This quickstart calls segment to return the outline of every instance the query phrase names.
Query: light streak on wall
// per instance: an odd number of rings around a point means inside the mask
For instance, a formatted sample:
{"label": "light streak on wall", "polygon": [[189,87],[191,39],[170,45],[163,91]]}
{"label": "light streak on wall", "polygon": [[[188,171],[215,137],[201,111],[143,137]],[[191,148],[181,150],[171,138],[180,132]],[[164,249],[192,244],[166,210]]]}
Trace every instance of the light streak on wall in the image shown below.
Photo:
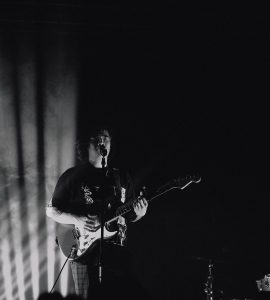
{"label": "light streak on wall", "polygon": [[[46,75],[50,80],[46,89],[47,92],[45,101],[46,105],[45,110],[45,137],[46,177],[46,198],[49,202],[52,196],[53,190],[59,175],[74,164],[74,157],[76,126],[76,79],[63,58],[61,48],[55,55],[58,64],[52,63]],[[55,252],[60,250],[56,249],[55,236],[55,230],[57,225],[51,220],[47,218],[48,254],[48,290],[52,289],[55,279],[53,270],[56,257]],[[68,279],[70,270],[68,264],[61,273],[60,282],[60,291],[63,296],[68,295]],[[60,258],[60,269],[64,263],[65,259],[61,254]]]}
{"label": "light streak on wall", "polygon": [[6,275],[4,276],[3,277],[3,291],[1,291],[2,296],[1,294],[0,298],[1,300],[8,299],[12,299],[12,285],[11,268],[11,264],[9,259],[6,258],[9,257],[10,250],[11,252],[10,246],[7,240],[6,239],[2,239],[1,244],[1,258],[0,256],[2,267],[2,273]]}
{"label": "light streak on wall", "polygon": [[56,257],[55,252],[56,251],[55,246],[55,236],[54,238],[55,230],[55,223],[53,222],[48,222],[47,225],[48,241],[47,245],[48,261],[48,290],[49,292],[52,288],[54,284],[55,278],[54,274],[55,270]]}
{"label": "light streak on wall", "polygon": [[5,276],[1,276],[0,287],[0,300],[3,300],[11,297],[12,293],[11,267],[10,259],[8,259],[11,249],[11,248],[6,238],[5,238],[8,233],[9,226],[9,222],[7,222],[8,218],[9,211],[3,200],[5,198],[8,184],[5,181],[5,172],[0,168],[0,180],[1,184],[0,189],[0,220],[5,220],[1,222],[0,231],[0,274],[5,274]]}
{"label": "light streak on wall", "polygon": [[[34,45],[28,41],[22,39],[16,50],[16,65],[7,52],[2,52],[0,47],[0,189],[0,215],[1,219],[0,234],[0,257],[1,261],[0,276],[0,300],[36,300],[40,293],[50,290],[64,262],[64,257],[59,255],[59,251],[55,243],[55,234],[56,224],[45,216],[46,205],[52,195],[53,189],[60,174],[74,163],[74,151],[76,127],[76,106],[77,88],[74,70],[67,61],[67,57],[62,54],[66,51],[60,43],[51,48],[55,48],[54,59],[49,61],[44,57],[36,57]],[[44,160],[44,164],[40,166],[37,159],[40,151],[40,125],[37,112],[37,98],[41,94],[43,106],[41,112],[44,125],[42,129]],[[68,264],[62,273],[59,286],[55,287],[64,295],[67,295],[70,289],[69,278],[69,269]],[[45,185],[44,196],[40,200],[40,184]],[[36,73],[41,62],[43,66],[41,74]],[[38,78],[42,85],[42,89],[37,92],[40,87],[37,83]]]}
{"label": "light streak on wall", "polygon": [[[22,243],[23,231],[24,229],[20,214],[21,208],[20,201],[16,192],[14,196],[10,198],[9,204],[10,216],[11,226],[11,230],[10,234],[13,241],[14,249],[15,249],[14,254],[14,260],[16,267],[16,272],[15,281],[12,282],[17,282],[18,293],[21,300],[25,299],[24,295],[25,289],[24,280],[25,276],[24,272],[23,253]],[[19,189],[14,190],[19,192]]]}
{"label": "light streak on wall", "polygon": [[[1,141],[5,141],[4,146],[1,142],[2,147],[0,153],[3,155],[1,161],[1,166],[9,171],[6,174],[8,177],[7,181],[11,182],[13,180],[14,184],[9,183],[7,195],[10,199],[0,199],[5,202],[5,206],[8,206],[9,210],[9,216],[11,225],[6,235],[5,236],[6,240],[4,244],[9,243],[10,247],[14,247],[14,262],[10,261],[11,265],[15,263],[14,281],[12,279],[12,286],[13,292],[17,290],[19,297],[23,300],[25,299],[24,294],[25,289],[24,286],[24,273],[22,249],[22,224],[20,214],[20,208],[19,193],[16,193],[21,190],[18,186],[18,173],[16,172],[18,163],[18,154],[16,151],[17,147],[16,140],[16,124],[14,112],[14,88],[12,78],[13,72],[10,64],[6,63],[3,63],[4,67],[1,74],[0,79],[3,79],[1,89],[2,93],[0,94],[1,102],[3,106],[3,113],[1,116],[2,123],[1,130]],[[3,62],[3,57],[1,56],[1,62]],[[16,298],[13,294],[13,298],[16,299]],[[10,74],[10,77],[6,76]]]}
{"label": "light streak on wall", "polygon": [[38,297],[40,288],[39,283],[39,271],[38,264],[39,258],[38,235],[38,222],[40,213],[38,208],[37,189],[36,179],[38,174],[38,168],[36,160],[37,154],[37,127],[35,115],[35,102],[36,86],[35,84],[37,75],[35,71],[34,53],[32,53],[33,49],[24,44],[19,54],[18,63],[19,67],[17,71],[18,92],[21,105],[20,113],[22,142],[22,153],[24,168],[25,185],[24,189],[26,199],[25,203],[26,207],[27,223],[26,221],[29,237],[29,255],[25,256],[29,258],[29,267],[27,271],[30,272],[29,280],[25,282],[26,286],[26,290],[31,287],[32,293],[34,300]]}

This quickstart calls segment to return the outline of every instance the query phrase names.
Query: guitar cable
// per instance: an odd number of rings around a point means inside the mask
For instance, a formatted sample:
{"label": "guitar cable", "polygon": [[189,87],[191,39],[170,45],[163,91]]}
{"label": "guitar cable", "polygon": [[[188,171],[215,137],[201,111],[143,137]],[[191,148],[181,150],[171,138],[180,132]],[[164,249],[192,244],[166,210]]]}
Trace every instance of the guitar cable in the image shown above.
{"label": "guitar cable", "polygon": [[73,258],[75,255],[75,251],[77,250],[76,245],[73,245],[70,252],[63,265],[55,282],[49,294],[51,294],[54,288],[55,287],[58,280],[67,262],[70,257]]}

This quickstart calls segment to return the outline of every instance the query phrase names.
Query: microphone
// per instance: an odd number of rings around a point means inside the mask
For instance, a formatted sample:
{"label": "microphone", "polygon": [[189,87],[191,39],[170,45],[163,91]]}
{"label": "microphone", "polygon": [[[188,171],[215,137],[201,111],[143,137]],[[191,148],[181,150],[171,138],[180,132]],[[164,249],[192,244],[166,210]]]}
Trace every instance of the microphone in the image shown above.
{"label": "microphone", "polygon": [[104,144],[102,143],[97,145],[99,146],[98,147],[101,155],[104,157],[107,155],[107,150]]}
{"label": "microphone", "polygon": [[101,137],[97,137],[96,143],[97,145],[97,147],[100,153],[103,157],[107,156],[107,150],[104,143],[103,142],[102,138]]}

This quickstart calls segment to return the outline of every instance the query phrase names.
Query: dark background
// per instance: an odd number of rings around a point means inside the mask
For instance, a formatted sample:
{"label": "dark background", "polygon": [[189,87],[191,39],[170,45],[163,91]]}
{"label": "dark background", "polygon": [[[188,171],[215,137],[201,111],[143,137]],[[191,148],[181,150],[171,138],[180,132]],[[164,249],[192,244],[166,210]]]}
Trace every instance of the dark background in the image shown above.
{"label": "dark background", "polygon": [[268,174],[270,149],[268,100],[269,96],[269,4],[209,3],[176,4],[170,1],[163,2],[115,1],[42,1],[38,3],[29,1],[0,1],[0,21],[2,41],[9,43],[11,48],[26,37],[32,40],[40,56],[48,60],[54,56],[53,45],[60,42],[65,46],[65,57],[69,63],[77,66],[79,99],[77,108],[78,124],[78,135],[85,134],[91,124],[104,120],[115,129],[113,164],[129,169],[134,177],[137,188],[145,184],[151,191],[175,177],[199,173],[203,180],[198,184],[194,183],[184,190],[174,190],[150,204],[147,217],[130,227],[129,246],[134,254],[134,272],[138,280],[154,299],[206,299],[203,289],[207,276],[209,259],[214,260],[215,288],[223,291],[227,298],[256,298],[256,280],[270,272],[269,247],[269,207]]}

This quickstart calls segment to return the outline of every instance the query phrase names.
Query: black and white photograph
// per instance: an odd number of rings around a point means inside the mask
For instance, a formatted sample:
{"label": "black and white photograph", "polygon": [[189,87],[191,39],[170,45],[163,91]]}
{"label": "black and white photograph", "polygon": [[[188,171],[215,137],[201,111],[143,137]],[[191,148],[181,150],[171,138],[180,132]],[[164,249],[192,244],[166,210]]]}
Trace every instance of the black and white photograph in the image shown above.
{"label": "black and white photograph", "polygon": [[173,1],[49,0],[0,0],[0,300],[112,300],[270,300],[270,191],[270,112],[269,108],[270,32],[270,2]]}

